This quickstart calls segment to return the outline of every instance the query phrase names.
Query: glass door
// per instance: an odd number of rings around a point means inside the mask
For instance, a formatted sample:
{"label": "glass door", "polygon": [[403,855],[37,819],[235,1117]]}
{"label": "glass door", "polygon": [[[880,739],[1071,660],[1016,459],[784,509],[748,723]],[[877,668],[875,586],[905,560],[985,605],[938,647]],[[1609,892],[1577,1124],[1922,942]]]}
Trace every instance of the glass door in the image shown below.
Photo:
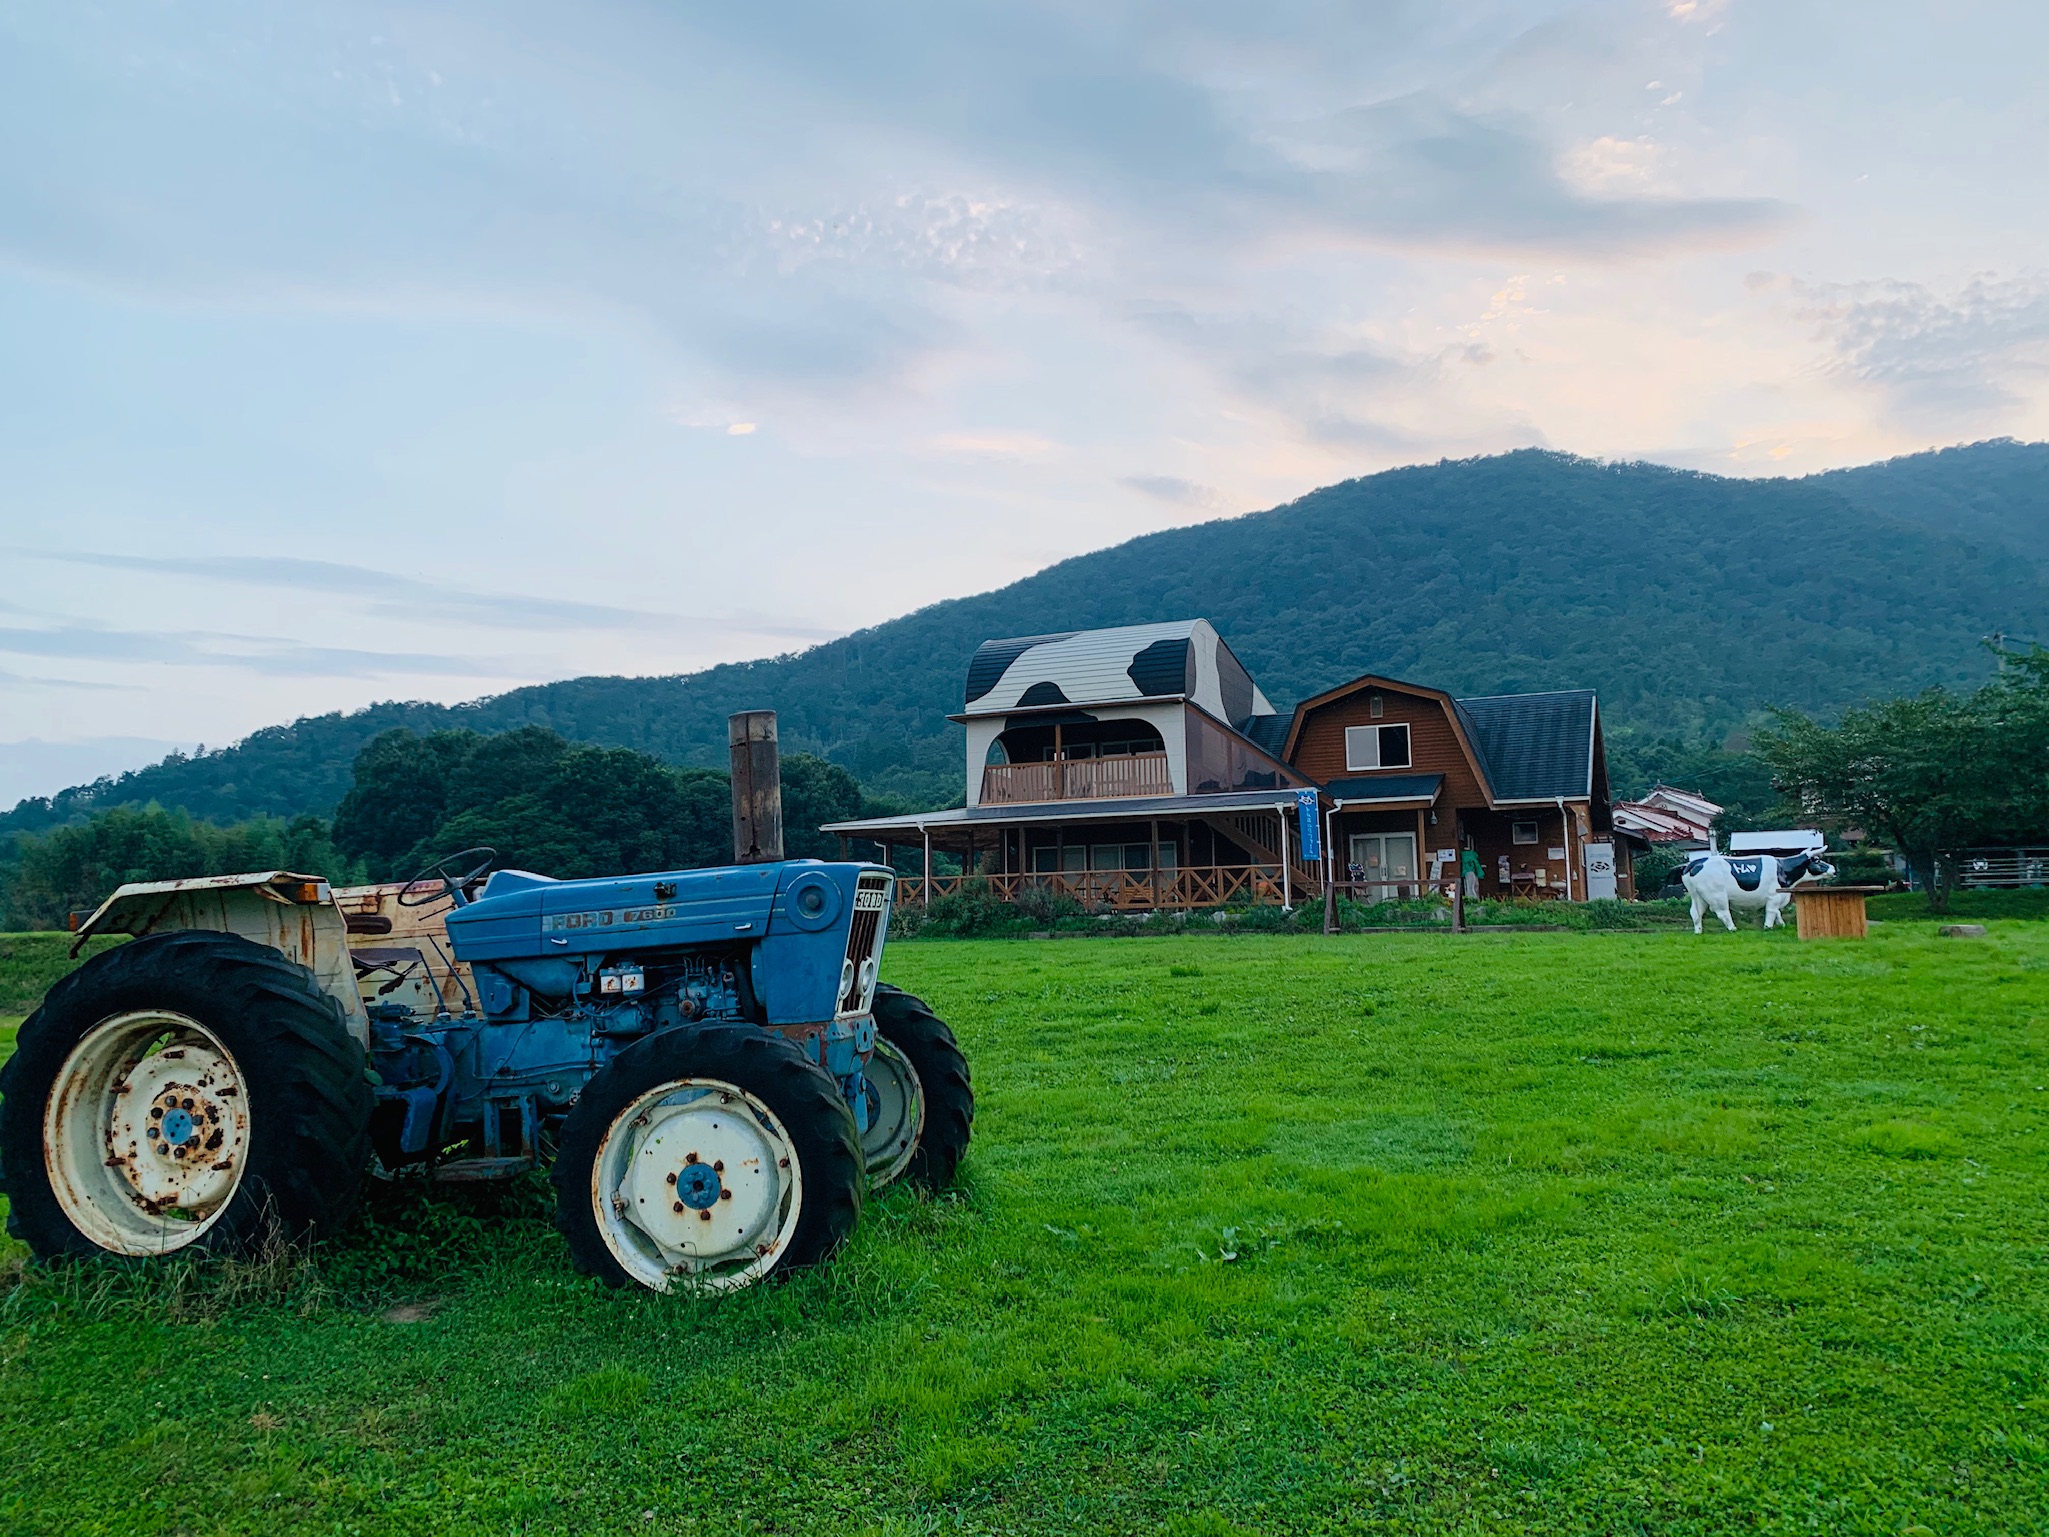
{"label": "glass door", "polygon": [[1349,878],[1357,882],[1405,884],[1369,884],[1359,893],[1360,899],[1368,902],[1413,897],[1417,894],[1417,837],[1412,833],[1356,834],[1349,839],[1350,857]]}

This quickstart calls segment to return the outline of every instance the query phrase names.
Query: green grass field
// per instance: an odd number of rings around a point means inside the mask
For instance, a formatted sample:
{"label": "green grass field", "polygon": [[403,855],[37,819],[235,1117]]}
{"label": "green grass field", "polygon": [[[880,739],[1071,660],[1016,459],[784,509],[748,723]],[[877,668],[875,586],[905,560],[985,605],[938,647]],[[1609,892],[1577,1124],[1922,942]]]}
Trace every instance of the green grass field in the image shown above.
{"label": "green grass field", "polygon": [[955,1199],[879,1198],[851,1249],[831,1269],[721,1302],[600,1293],[573,1275],[534,1190],[469,1207],[388,1192],[316,1266],[192,1275],[18,1272],[0,1305],[0,1530],[39,1533],[1264,1532],[2041,1532],[2049,1500],[2049,924],[1995,921],[1988,939],[1941,939],[1930,922],[1888,922],[1863,944],[1760,934],[1447,934],[913,943],[892,948],[887,973],[952,1019],[973,1060],[981,1111],[965,1190]]}

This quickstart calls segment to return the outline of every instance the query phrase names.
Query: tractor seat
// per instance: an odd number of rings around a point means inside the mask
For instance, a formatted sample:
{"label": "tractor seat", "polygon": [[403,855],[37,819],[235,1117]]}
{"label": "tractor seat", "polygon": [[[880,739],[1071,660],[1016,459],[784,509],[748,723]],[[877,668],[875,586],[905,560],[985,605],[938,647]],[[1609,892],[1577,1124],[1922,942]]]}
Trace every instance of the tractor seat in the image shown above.
{"label": "tractor seat", "polygon": [[422,977],[428,977],[426,958],[419,949],[409,947],[399,948],[364,947],[351,949],[350,954],[358,984],[365,983],[381,974],[388,974],[389,980],[377,989],[377,996],[381,997],[395,990],[413,976],[415,966]]}

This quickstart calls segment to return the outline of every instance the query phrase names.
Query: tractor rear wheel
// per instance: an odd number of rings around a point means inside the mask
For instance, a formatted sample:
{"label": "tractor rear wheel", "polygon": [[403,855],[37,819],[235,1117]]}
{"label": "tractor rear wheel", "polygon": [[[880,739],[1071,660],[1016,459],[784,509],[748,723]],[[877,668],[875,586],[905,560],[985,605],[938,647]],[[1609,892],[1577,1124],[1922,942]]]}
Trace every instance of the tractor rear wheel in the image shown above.
{"label": "tractor rear wheel", "polygon": [[552,1177],[557,1191],[557,1220],[577,1268],[614,1286],[637,1284],[662,1292],[677,1284],[724,1292],[829,1258],[857,1226],[865,1191],[863,1163],[851,1115],[835,1081],[788,1039],[750,1025],[709,1024],[664,1030],[621,1052],[588,1081],[565,1121]]}
{"label": "tractor rear wheel", "polygon": [[369,1157],[368,1127],[373,1100],[362,1048],[349,1034],[340,1008],[305,967],[252,940],[217,931],[183,931],[138,939],[102,954],[58,982],[20,1030],[16,1052],[0,1073],[0,1181],[9,1199],[8,1230],[39,1255],[159,1255],[188,1247],[220,1253],[245,1252],[271,1238],[335,1232],[354,1206]]}
{"label": "tractor rear wheel", "polygon": [[879,1186],[901,1177],[928,1191],[951,1185],[971,1138],[974,1102],[968,1065],[951,1031],[922,1000],[888,984],[879,984],[873,1006],[879,1044],[870,1064],[870,1128],[864,1142],[871,1182]]}

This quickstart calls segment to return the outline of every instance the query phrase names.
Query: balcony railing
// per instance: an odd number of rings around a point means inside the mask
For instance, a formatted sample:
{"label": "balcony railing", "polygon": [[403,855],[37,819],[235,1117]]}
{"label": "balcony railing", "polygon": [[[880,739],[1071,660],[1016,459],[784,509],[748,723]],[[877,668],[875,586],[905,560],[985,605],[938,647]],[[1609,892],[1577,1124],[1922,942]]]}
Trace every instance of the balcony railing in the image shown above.
{"label": "balcony railing", "polygon": [[1173,791],[1167,753],[1161,752],[1061,761],[986,765],[981,794],[982,805],[1038,803],[1072,800],[1130,798],[1171,795]]}

